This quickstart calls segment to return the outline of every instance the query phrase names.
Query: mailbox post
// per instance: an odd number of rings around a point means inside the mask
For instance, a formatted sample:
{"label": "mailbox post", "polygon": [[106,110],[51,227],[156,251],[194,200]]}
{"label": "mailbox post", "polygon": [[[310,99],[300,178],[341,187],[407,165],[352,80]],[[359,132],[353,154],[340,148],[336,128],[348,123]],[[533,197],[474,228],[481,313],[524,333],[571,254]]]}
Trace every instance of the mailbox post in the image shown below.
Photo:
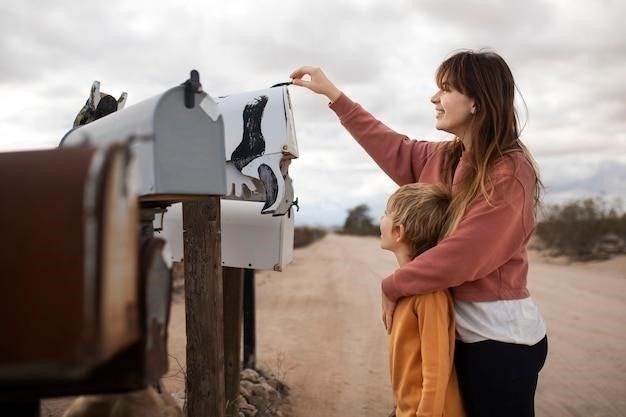
{"label": "mailbox post", "polygon": [[220,263],[220,212],[219,197],[213,196],[183,203],[184,242],[185,270],[185,309],[187,342],[186,349],[186,369],[187,416],[224,416],[226,407],[224,363],[224,331],[222,269]]}

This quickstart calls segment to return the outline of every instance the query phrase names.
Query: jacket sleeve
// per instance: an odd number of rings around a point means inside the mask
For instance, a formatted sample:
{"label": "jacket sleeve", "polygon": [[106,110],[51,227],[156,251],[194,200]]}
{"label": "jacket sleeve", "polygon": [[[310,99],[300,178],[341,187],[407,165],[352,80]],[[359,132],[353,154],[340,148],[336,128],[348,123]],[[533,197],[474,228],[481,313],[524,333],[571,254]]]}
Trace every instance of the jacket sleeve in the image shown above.
{"label": "jacket sleeve", "polygon": [[445,239],[404,266],[399,268],[382,281],[382,290],[389,299],[394,300],[404,296],[423,294],[433,291],[457,286],[467,281],[473,281],[486,276],[504,264],[525,245],[534,227],[534,210],[532,188],[534,184],[534,173],[528,172],[521,178],[511,173],[495,175],[492,197],[488,202],[481,193],[469,204],[463,217],[452,235]]}
{"label": "jacket sleeve", "polygon": [[445,292],[439,291],[418,298],[414,307],[417,314],[421,345],[422,367],[422,393],[416,415],[418,417],[442,417],[445,403],[447,387],[453,365],[449,330],[451,325],[449,307]]}
{"label": "jacket sleeve", "polygon": [[411,140],[406,136],[394,131],[378,120],[358,104],[353,102],[343,93],[330,107],[339,117],[341,123],[388,176],[399,185],[417,182],[429,156],[433,142]]}

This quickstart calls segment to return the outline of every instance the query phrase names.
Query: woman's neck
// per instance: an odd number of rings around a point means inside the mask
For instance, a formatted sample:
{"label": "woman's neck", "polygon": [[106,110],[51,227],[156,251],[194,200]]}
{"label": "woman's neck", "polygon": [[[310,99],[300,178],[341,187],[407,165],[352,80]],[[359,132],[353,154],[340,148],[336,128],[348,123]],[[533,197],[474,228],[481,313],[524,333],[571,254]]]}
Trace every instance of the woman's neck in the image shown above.
{"label": "woman's neck", "polygon": [[471,152],[471,139],[468,134],[464,137],[458,137],[458,139],[462,142],[463,146],[463,151],[466,152]]}

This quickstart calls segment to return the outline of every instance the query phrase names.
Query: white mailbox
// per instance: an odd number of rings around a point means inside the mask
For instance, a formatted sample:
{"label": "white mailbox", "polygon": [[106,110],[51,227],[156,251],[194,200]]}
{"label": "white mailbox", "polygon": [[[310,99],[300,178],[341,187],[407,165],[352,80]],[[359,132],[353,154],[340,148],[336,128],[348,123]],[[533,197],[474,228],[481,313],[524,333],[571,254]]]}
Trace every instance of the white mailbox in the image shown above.
{"label": "white mailbox", "polygon": [[141,202],[167,202],[182,201],[190,195],[224,195],[226,191],[224,148],[224,123],[217,103],[207,94],[202,91],[196,76],[197,85],[190,88],[190,82],[170,89],[161,94],[111,114],[68,132],[61,141],[61,147],[91,143],[98,146],[114,142],[128,142],[137,162],[139,174],[138,190]]}
{"label": "white mailbox", "polygon": [[284,267],[292,261],[293,255],[294,229],[294,217],[291,209],[285,216],[272,216],[260,213],[263,203],[222,199],[221,203],[222,251],[222,266],[256,269],[282,271]]}
{"label": "white mailbox", "polygon": [[[274,216],[260,213],[264,202],[230,200],[222,198],[221,203],[221,236],[222,266],[281,271],[291,261],[293,256],[294,223],[293,208],[285,216]],[[156,235],[166,239],[168,248],[168,256],[174,261],[183,261],[183,231],[182,204],[174,204],[168,208],[162,220],[156,218],[155,225]]]}
{"label": "white mailbox", "polygon": [[290,97],[287,86],[280,86],[267,89],[234,94],[218,98],[219,106],[224,120],[227,193],[227,198],[233,199],[265,202],[261,207],[261,212],[278,216],[288,213],[294,199],[292,183],[287,171],[292,158],[298,158],[298,151]]}

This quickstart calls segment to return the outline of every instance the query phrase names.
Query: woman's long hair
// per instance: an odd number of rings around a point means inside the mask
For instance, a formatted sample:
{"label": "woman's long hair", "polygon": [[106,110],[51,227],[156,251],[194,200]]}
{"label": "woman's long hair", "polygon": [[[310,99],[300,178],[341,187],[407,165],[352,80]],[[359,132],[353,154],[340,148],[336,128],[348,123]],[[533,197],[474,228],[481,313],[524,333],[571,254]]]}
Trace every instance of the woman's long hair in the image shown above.
{"label": "woman's long hair", "polygon": [[[513,152],[522,152],[534,170],[537,179],[535,186],[535,207],[538,203],[542,186],[535,163],[529,151],[519,138],[520,131],[518,117],[514,104],[516,86],[510,69],[502,57],[491,51],[461,51],[447,58],[439,67],[436,73],[436,84],[441,88],[444,81],[458,91],[474,100],[476,109],[469,127],[472,140],[469,161],[469,168],[464,176],[456,186],[450,214],[458,224],[468,204],[480,193],[490,202],[491,189],[489,172],[498,159]],[[446,185],[451,189],[455,170],[463,152],[463,142],[458,138],[447,145],[446,157],[442,166],[441,177]]]}

